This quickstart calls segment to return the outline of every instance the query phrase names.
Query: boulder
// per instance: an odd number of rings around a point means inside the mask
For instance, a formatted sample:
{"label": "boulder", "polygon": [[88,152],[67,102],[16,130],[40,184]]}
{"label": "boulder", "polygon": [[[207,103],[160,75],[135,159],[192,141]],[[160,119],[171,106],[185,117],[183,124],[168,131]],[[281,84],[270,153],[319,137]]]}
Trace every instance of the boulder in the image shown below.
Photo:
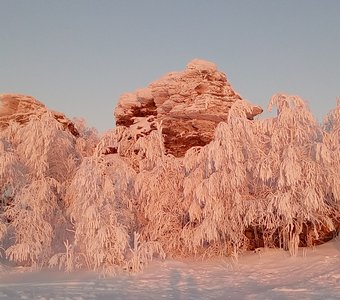
{"label": "boulder", "polygon": [[[165,147],[168,154],[172,154],[177,157],[182,157],[188,149],[194,146],[204,146],[212,140],[215,129],[219,122],[227,121],[229,109],[237,101],[246,101],[237,93],[232,88],[225,74],[219,71],[214,63],[202,60],[196,59],[189,63],[184,71],[170,73],[152,83],[147,87],[131,93],[125,93],[120,98],[114,114],[117,126],[124,126],[138,129],[138,134],[146,135],[157,128],[156,122],[161,124]],[[252,105],[247,102],[249,108],[247,112],[247,118],[251,120],[263,111],[261,107]]]}

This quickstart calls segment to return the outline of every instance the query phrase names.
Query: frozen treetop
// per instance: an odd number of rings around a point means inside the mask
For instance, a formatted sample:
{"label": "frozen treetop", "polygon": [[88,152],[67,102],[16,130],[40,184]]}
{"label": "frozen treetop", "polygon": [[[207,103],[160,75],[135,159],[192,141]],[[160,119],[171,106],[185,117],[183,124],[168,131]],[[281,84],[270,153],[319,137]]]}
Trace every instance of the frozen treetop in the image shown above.
{"label": "frozen treetop", "polygon": [[62,124],[65,129],[71,132],[74,136],[78,136],[79,134],[73,123],[63,114],[59,112],[49,110],[45,105],[34,98],[30,96],[18,94],[0,94],[0,130],[6,128],[10,122],[16,122],[20,124],[24,124],[28,122],[31,117],[35,116],[40,117],[43,113],[50,112],[57,121]]}
{"label": "frozen treetop", "polygon": [[[136,130],[138,135],[145,135],[156,129],[156,122],[161,124],[167,152],[179,157],[184,155],[187,150],[194,146],[203,146],[211,141],[216,127],[219,122],[227,120],[229,110],[236,101],[246,101],[237,93],[233,89],[227,79],[225,74],[219,71],[214,63],[198,59],[195,59],[188,63],[187,68],[181,72],[172,72],[153,82],[147,87],[138,90],[132,93],[126,93],[121,96],[115,111],[116,125],[125,126]],[[247,117],[251,119],[262,112],[262,108],[247,103],[250,107]]]}

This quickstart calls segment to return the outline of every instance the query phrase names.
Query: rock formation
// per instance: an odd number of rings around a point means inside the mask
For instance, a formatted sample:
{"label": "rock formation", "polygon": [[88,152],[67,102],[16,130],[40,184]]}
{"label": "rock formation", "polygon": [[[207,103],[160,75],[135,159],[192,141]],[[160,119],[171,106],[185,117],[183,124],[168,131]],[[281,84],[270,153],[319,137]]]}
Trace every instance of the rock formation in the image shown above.
{"label": "rock formation", "polygon": [[[46,106],[34,98],[30,96],[17,94],[0,94],[0,129],[6,128],[9,124],[9,122],[14,121],[18,123],[23,124],[27,123],[32,115],[38,116],[47,111],[48,110]],[[63,114],[55,111],[50,111],[55,119],[62,124],[65,130],[67,130],[75,136],[79,136],[79,134],[73,123]]]}
{"label": "rock formation", "polygon": [[[147,87],[121,96],[115,111],[116,125],[129,127],[136,131],[137,135],[145,135],[156,129],[156,121],[161,125],[167,152],[178,157],[183,156],[188,149],[194,146],[204,146],[212,140],[216,126],[219,122],[227,120],[229,110],[236,101],[246,101],[233,90],[224,73],[218,71],[214,63],[196,59],[189,63],[183,72],[173,72],[152,83]],[[263,112],[261,108],[248,103],[250,108],[247,114],[248,120]]]}

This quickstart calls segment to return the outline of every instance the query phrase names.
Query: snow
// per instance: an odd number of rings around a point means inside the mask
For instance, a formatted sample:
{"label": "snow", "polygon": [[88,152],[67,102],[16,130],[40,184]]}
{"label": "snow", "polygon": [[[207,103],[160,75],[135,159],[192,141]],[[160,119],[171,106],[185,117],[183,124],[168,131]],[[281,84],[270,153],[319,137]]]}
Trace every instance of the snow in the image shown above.
{"label": "snow", "polygon": [[300,248],[297,257],[290,257],[289,252],[278,249],[259,249],[255,252],[247,252],[237,260],[230,258],[222,258],[204,261],[183,260],[179,261],[167,259],[163,261],[156,260],[150,263],[143,272],[135,275],[119,275],[115,277],[104,278],[99,274],[88,272],[65,273],[48,270],[33,272],[27,272],[22,268],[4,266],[0,267],[0,299],[125,299],[340,299],[340,241],[339,237],[332,241],[314,248]]}

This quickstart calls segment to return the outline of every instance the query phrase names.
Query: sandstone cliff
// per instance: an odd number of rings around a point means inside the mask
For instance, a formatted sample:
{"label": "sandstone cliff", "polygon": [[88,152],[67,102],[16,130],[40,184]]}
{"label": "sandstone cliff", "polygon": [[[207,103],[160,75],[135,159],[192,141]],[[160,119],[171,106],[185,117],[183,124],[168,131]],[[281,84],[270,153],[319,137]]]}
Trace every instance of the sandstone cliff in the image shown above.
{"label": "sandstone cliff", "polygon": [[[156,121],[161,125],[167,152],[178,157],[183,156],[188,149],[194,146],[202,146],[208,144],[212,139],[216,127],[219,122],[227,120],[229,110],[236,101],[246,101],[233,90],[224,73],[218,71],[215,64],[207,61],[195,59],[188,64],[186,70],[179,72],[173,72],[152,83],[147,87],[131,93],[122,94],[115,110],[116,125],[129,127],[136,131],[137,135],[146,135],[156,129]],[[251,119],[263,111],[260,107],[249,104],[250,108],[246,116]]]}
{"label": "sandstone cliff", "polygon": [[[22,124],[26,124],[33,115],[38,116],[42,114],[48,110],[46,106],[34,98],[30,96],[18,94],[0,94],[0,129],[6,128],[9,124],[9,122],[16,122]],[[62,124],[65,130],[67,130],[75,136],[79,136],[79,134],[73,123],[63,114],[59,112],[50,111],[53,116],[58,122]]]}

